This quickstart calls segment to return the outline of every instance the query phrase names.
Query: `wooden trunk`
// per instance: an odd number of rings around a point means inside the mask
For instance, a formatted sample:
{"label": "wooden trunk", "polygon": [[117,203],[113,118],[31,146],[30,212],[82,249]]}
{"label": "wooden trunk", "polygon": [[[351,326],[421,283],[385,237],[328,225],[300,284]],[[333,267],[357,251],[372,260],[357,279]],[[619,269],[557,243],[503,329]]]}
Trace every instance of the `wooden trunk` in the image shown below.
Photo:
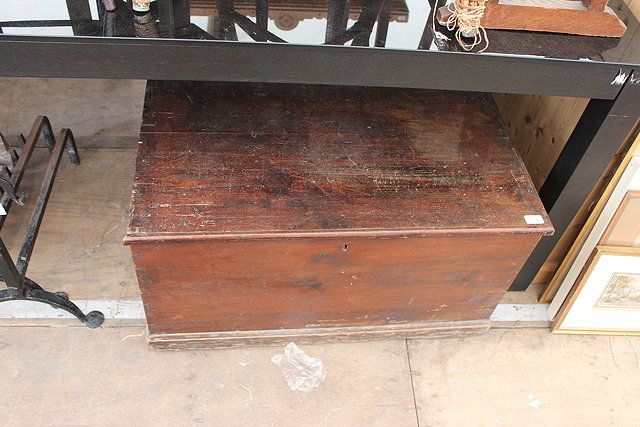
{"label": "wooden trunk", "polygon": [[439,335],[484,329],[495,306],[542,235],[553,231],[535,190],[500,121],[490,98],[485,94],[421,90],[263,84],[168,82],[152,82],[148,83],[126,243],[131,245],[148,321],[151,345],[170,348],[365,339],[374,337]]}

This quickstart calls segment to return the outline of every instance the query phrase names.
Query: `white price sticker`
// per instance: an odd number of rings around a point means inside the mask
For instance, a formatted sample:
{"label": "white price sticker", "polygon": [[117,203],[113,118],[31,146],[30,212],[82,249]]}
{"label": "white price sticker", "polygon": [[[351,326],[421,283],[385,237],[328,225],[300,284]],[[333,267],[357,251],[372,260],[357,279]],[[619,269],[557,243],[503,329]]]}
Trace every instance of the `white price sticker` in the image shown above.
{"label": "white price sticker", "polygon": [[544,224],[544,218],[540,215],[524,215],[525,222],[530,225],[539,225]]}

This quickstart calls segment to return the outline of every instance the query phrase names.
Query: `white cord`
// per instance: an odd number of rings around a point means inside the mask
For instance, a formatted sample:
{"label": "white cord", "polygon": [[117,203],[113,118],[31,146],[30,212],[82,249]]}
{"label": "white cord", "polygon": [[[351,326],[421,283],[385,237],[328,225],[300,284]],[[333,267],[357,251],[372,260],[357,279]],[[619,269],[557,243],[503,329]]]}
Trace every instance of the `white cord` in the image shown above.
{"label": "white cord", "polygon": [[[486,7],[486,0],[479,0],[477,5],[466,4],[461,0],[454,0],[454,2],[446,6],[451,14],[446,23],[447,29],[452,31],[457,25],[458,29],[455,34],[456,39],[464,50],[469,51],[484,41],[485,45],[478,53],[484,52],[489,46],[489,42],[486,31],[480,23]],[[467,37],[473,34],[473,42],[469,44],[463,40],[463,36]],[[454,4],[454,10],[451,9],[451,4]]]}
{"label": "white cord", "polygon": [[627,335],[623,335],[626,340],[627,340],[634,351],[636,358],[637,366],[629,370],[622,368],[619,364],[616,358],[615,352],[613,346],[613,342],[611,334],[610,337],[610,345],[611,351],[615,365],[623,372],[630,373],[640,369],[640,358],[638,354],[637,350],[633,343]]}

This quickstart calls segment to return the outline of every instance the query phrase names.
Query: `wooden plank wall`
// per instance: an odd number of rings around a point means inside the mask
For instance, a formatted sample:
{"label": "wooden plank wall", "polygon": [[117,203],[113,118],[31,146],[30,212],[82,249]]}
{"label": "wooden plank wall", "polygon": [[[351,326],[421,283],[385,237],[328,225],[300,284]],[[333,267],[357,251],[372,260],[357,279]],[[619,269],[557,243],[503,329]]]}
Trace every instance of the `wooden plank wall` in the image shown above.
{"label": "wooden plank wall", "polygon": [[527,95],[492,94],[513,142],[526,165],[538,191],[546,179],[583,112],[589,100],[585,98],[574,98]]}
{"label": "wooden plank wall", "polygon": [[[585,98],[576,98],[530,95],[492,94],[504,123],[515,146],[525,163],[537,190],[541,188],[583,112],[589,100]],[[576,219],[569,227],[550,256],[534,279],[532,283],[547,285],[560,265],[573,241],[582,227],[584,220]],[[580,213],[586,217],[588,210],[583,206]]]}

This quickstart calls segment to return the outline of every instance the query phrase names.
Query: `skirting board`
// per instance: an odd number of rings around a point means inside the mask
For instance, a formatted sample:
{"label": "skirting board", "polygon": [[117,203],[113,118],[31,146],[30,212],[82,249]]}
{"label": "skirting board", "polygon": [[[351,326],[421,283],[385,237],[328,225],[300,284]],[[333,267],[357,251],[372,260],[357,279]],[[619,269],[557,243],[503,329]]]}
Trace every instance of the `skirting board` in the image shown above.
{"label": "skirting board", "polygon": [[[371,340],[377,339],[420,338],[432,338],[452,336],[462,336],[485,331],[490,327],[549,327],[549,319],[546,313],[549,304],[499,304],[489,320],[482,320],[467,322],[420,323],[377,326],[267,331],[224,332],[199,334],[153,335],[149,336],[149,343],[154,348],[197,348],[226,347],[254,345],[283,345],[292,341],[302,343]],[[26,301],[11,301],[0,304],[0,326],[70,326],[85,327],[66,311],[54,309],[45,304]],[[103,327],[117,327],[128,321],[135,321],[136,326],[145,320],[144,306],[141,301],[97,300],[77,300],[73,302],[85,312],[96,310],[103,312],[106,320]]]}
{"label": "skirting board", "polygon": [[[74,300],[75,304],[83,311],[99,310],[104,314],[106,319],[144,319],[145,315],[142,301],[106,300]],[[64,311],[54,309],[45,304],[26,301],[11,301],[0,304],[0,319],[13,319],[26,318],[38,319],[75,318]],[[498,304],[490,320],[494,322],[535,321],[549,321],[546,310],[550,304]]]}
{"label": "skirting board", "polygon": [[210,348],[226,348],[246,346],[283,345],[293,342],[300,344],[343,342],[389,339],[455,337],[483,332],[490,328],[490,321],[486,319],[474,321],[399,324],[366,326],[323,328],[250,331],[238,331],[176,334],[151,334],[148,338],[149,345],[155,349],[187,349]]}
{"label": "skirting board", "polygon": [[491,317],[492,324],[507,322],[550,322],[550,321],[547,311],[549,304],[536,303],[538,304],[498,304]]}
{"label": "skirting board", "polygon": [[[75,317],[65,311],[53,308],[46,304],[29,301],[14,300],[0,303],[0,319],[75,319]],[[106,319],[146,319],[142,301],[105,300],[72,300],[72,302],[81,310],[85,313],[95,310],[102,312]]]}

